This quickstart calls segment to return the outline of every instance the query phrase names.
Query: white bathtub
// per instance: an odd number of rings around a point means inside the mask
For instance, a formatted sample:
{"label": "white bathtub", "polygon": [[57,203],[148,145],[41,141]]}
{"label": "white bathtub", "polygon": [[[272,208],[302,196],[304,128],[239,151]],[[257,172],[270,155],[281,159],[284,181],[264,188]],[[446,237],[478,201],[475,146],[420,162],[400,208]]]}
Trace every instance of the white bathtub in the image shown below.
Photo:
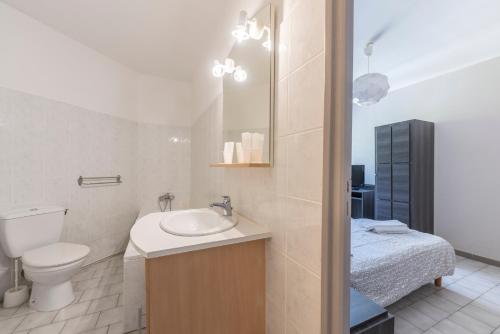
{"label": "white bathtub", "polygon": [[[147,327],[146,326],[145,315],[146,315],[145,290],[145,259],[137,251],[129,240],[123,259],[124,263],[124,279],[123,292],[124,314],[124,332],[126,333]],[[143,212],[142,209],[137,219],[139,219],[149,213],[151,212],[148,211]]]}

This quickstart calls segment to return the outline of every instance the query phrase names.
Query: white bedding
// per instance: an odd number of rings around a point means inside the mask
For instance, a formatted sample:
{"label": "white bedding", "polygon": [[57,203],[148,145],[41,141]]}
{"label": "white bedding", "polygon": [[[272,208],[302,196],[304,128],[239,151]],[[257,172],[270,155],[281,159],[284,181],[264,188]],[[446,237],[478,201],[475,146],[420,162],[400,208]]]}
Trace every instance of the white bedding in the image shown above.
{"label": "white bedding", "polygon": [[366,225],[373,221],[365,219],[353,219],[351,226],[351,286],[358,291],[382,306],[390,305],[423,285],[433,282],[438,277],[453,275],[455,266],[455,255],[453,247],[445,240],[436,236],[412,230],[405,234],[379,234],[366,231]]}

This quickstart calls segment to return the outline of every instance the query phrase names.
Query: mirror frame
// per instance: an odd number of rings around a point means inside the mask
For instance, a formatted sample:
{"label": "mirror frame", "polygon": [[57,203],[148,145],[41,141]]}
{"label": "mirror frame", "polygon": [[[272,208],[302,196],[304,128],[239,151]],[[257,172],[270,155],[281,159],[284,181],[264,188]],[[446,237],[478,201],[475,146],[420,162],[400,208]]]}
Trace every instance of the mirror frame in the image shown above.
{"label": "mirror frame", "polygon": [[[269,53],[270,60],[269,77],[270,84],[269,114],[269,153],[268,162],[258,163],[250,163],[242,164],[242,166],[238,166],[238,163],[229,164],[217,163],[211,165],[211,167],[273,167],[275,159],[274,155],[275,147],[275,136],[276,102],[275,104],[276,98],[275,96],[276,92],[276,62],[277,52],[279,49],[279,45],[277,44],[276,13],[275,6],[271,3],[269,3],[255,12],[251,18],[254,18],[260,11],[267,9],[270,15],[270,32],[272,49]],[[224,134],[224,126],[222,123],[222,131]],[[223,114],[225,110],[223,104],[222,110]],[[224,94],[224,85],[221,93]],[[229,52],[229,54],[232,50],[232,47]]]}

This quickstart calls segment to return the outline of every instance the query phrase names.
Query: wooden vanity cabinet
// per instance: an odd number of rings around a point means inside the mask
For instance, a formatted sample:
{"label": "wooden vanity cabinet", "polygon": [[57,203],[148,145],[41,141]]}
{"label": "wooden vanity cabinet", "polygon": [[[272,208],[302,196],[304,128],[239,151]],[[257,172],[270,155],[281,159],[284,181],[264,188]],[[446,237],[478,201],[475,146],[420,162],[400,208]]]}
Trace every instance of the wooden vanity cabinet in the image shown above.
{"label": "wooden vanity cabinet", "polygon": [[146,283],[147,329],[150,334],[265,334],[265,240],[258,240],[154,258],[146,259]]}

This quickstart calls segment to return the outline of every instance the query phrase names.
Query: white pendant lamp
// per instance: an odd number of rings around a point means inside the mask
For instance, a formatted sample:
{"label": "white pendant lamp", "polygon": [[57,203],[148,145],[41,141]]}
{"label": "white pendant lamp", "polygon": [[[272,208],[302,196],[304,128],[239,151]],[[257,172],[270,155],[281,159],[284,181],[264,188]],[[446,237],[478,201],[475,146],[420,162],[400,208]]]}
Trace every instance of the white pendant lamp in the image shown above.
{"label": "white pendant lamp", "polygon": [[369,61],[371,56],[373,53],[373,43],[368,43],[364,50],[365,54],[368,58],[368,73],[361,76],[354,80],[353,85],[353,103],[354,103],[360,106],[369,106],[377,103],[388,94],[390,87],[388,78],[386,75],[379,73],[370,73]]}

